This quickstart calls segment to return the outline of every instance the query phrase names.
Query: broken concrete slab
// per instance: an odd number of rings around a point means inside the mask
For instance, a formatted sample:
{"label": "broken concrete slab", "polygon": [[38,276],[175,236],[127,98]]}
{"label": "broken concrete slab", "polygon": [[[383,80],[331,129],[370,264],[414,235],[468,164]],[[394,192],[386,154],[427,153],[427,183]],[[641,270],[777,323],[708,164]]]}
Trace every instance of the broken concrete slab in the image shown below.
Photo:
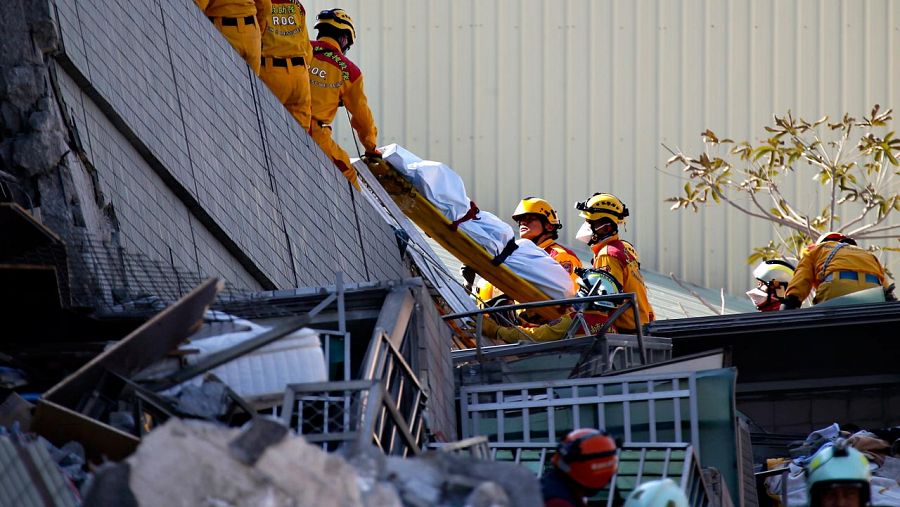
{"label": "broken concrete slab", "polygon": [[129,486],[130,474],[130,465],[126,463],[105,463],[95,472],[92,484],[86,490],[83,505],[87,507],[138,507],[137,501]]}
{"label": "broken concrete slab", "polygon": [[245,505],[350,507],[363,505],[353,468],[337,455],[328,454],[298,437],[291,437],[267,448],[253,467],[236,460],[229,451],[229,444],[240,434],[239,430],[226,428],[209,423],[173,419],[147,436],[137,451],[128,461],[131,467],[130,488],[141,506]]}
{"label": "broken concrete slab", "polygon": [[[374,447],[355,450],[349,461],[336,453],[328,453],[292,434],[277,436],[283,427],[275,421],[258,420],[243,431],[202,421],[172,419],[146,436],[137,451],[125,461],[129,468],[103,471],[86,494],[89,499],[115,498],[111,494],[133,496],[138,506],[178,506],[211,505],[243,506],[406,507],[472,507],[541,506],[542,502],[537,478],[525,468],[509,463],[479,461],[435,451],[422,458],[386,458]],[[127,487],[122,484],[127,475]]]}
{"label": "broken concrete slab", "polygon": [[404,504],[419,507],[425,507],[439,504],[442,496],[444,477],[438,467],[427,461],[411,460],[399,458],[388,458],[387,463],[387,479],[395,485]]}
{"label": "broken concrete slab", "polygon": [[267,448],[283,440],[289,432],[288,428],[278,421],[264,418],[255,418],[240,435],[229,443],[229,449],[232,457],[245,464],[250,466],[254,465],[265,452]]}
{"label": "broken concrete slab", "polygon": [[[394,483],[406,505],[466,505],[473,492],[487,482],[493,482],[506,494],[508,505],[540,507],[543,503],[538,482],[533,473],[521,466],[511,463],[477,460],[444,452],[429,452],[414,460],[405,460],[389,457],[387,461],[388,479]],[[485,487],[471,499],[486,502],[493,501],[502,502],[502,495],[496,494],[496,489],[491,486]],[[434,500],[434,491],[439,491],[438,500]]]}
{"label": "broken concrete slab", "polygon": [[494,482],[484,482],[474,489],[467,498],[465,503],[466,507],[510,507],[513,505],[505,491],[500,485]]}

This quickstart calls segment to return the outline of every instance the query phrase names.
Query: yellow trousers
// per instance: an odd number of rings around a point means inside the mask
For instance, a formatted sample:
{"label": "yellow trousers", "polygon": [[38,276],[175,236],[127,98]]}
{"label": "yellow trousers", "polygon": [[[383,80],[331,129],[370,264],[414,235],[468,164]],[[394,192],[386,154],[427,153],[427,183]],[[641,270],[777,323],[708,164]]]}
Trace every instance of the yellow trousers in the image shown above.
{"label": "yellow trousers", "polygon": [[310,106],[310,90],[309,75],[306,66],[295,66],[288,62],[286,67],[273,66],[271,58],[264,58],[259,75],[273,93],[303,128],[309,132],[311,119]]}
{"label": "yellow trousers", "polygon": [[349,156],[344,149],[339,146],[332,138],[332,129],[328,126],[320,126],[313,120],[310,133],[312,137],[317,143],[326,155],[330,157],[337,167],[358,191],[360,189],[355,168],[350,163]]}
{"label": "yellow trousers", "polygon": [[238,20],[237,26],[224,26],[222,23],[222,18],[213,18],[213,22],[216,27],[225,37],[233,47],[254,71],[258,76],[260,72],[261,40],[261,33],[258,24],[255,22],[251,25],[244,24],[243,18]]}
{"label": "yellow trousers", "polygon": [[843,279],[837,278],[830,281],[821,283],[817,288],[813,301],[813,305],[818,304],[838,297],[879,286],[879,284],[874,284],[869,282],[851,279]]}

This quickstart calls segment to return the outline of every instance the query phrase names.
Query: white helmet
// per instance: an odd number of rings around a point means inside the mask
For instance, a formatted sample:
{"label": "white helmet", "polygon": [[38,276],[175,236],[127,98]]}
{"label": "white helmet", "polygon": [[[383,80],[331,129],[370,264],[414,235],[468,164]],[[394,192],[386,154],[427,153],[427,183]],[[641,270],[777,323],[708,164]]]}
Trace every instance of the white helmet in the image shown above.
{"label": "white helmet", "polygon": [[676,483],[671,479],[663,479],[644,483],[630,493],[623,507],[688,507],[689,503],[686,495]]}
{"label": "white helmet", "polygon": [[786,284],[790,282],[795,270],[794,266],[784,260],[776,259],[763,261],[753,270],[753,276],[757,279],[767,284],[773,281],[777,281]]}

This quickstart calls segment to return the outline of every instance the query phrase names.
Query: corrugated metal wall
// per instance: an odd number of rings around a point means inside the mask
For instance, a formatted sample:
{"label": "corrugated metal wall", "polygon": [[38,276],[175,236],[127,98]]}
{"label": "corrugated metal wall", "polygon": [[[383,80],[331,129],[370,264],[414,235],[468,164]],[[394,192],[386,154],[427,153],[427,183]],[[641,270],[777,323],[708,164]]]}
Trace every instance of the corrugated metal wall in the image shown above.
{"label": "corrugated metal wall", "polygon": [[[827,114],[836,117],[847,111],[860,116],[876,102],[888,107],[900,105],[900,69],[896,61],[900,38],[900,2],[853,0],[736,1],[458,0],[348,0],[340,4],[356,19],[360,39],[349,55],[361,65],[383,143],[398,142],[426,158],[447,162],[463,176],[471,195],[482,208],[506,217],[522,195],[543,195],[563,211],[566,240],[571,246],[579,222],[571,204],[596,191],[611,191],[624,199],[633,212],[625,237],[636,240],[645,268],[674,273],[693,283],[742,292],[750,281],[745,259],[751,248],[773,237],[772,228],[721,206],[699,214],[670,212],[663,198],[676,194],[684,182],[668,174],[663,164],[668,157],[661,143],[695,153],[701,148],[699,133],[706,128],[735,139],[762,139],[764,126],[774,112],[792,111],[812,118]],[[809,176],[803,176],[787,193],[808,203],[819,198]],[[317,11],[335,4],[319,1],[305,2],[311,28]],[[349,148],[353,144],[344,119],[337,124],[340,141]]]}

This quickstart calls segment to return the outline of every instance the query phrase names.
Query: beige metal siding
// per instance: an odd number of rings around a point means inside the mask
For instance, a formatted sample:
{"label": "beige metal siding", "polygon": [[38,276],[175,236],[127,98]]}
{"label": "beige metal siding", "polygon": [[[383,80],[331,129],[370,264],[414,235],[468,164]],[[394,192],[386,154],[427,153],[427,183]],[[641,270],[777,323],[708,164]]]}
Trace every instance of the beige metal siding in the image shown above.
{"label": "beige metal siding", "polygon": [[[759,139],[772,113],[789,110],[810,117],[866,112],[871,105],[900,106],[900,66],[895,62],[900,41],[900,2],[853,0],[656,1],[528,0],[353,0],[340,3],[356,20],[360,40],[348,55],[361,65],[383,143],[398,142],[424,157],[447,162],[463,176],[472,197],[485,209],[506,217],[522,195],[542,195],[563,211],[565,240],[572,246],[579,219],[571,204],[595,191],[610,191],[622,197],[633,212],[625,237],[636,241],[646,268],[674,273],[691,282],[738,292],[746,290],[750,271],[744,260],[752,246],[773,238],[773,229],[722,206],[698,214],[669,212],[663,198],[675,194],[684,182],[666,173],[664,164],[668,156],[659,143],[695,152],[700,148],[699,133],[707,127],[735,139]],[[791,185],[787,192],[808,206],[821,198],[806,175]],[[330,1],[305,2],[311,29],[318,9],[335,6]],[[353,144],[344,117],[337,126],[338,140],[348,148]]]}

